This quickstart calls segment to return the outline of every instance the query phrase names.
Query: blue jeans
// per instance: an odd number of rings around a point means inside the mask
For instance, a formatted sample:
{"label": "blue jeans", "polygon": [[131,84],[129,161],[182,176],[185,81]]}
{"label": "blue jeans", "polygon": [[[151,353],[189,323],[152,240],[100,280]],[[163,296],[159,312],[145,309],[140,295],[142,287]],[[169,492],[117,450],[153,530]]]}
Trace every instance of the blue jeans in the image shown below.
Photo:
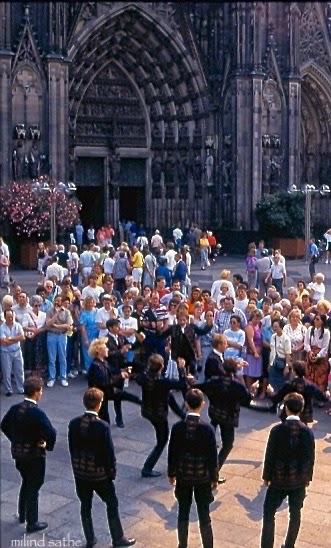
{"label": "blue jeans", "polygon": [[61,380],[66,379],[67,375],[66,350],[67,342],[67,338],[66,334],[57,334],[48,332],[47,335],[48,364],[49,380],[55,380],[56,374],[56,358],[58,357],[60,373]]}

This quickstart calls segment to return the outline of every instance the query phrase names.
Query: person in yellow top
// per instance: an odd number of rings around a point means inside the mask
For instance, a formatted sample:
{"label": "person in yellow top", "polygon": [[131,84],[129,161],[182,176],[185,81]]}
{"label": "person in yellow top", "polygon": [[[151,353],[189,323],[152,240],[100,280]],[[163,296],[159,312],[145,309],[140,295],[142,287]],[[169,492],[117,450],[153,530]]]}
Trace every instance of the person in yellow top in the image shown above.
{"label": "person in yellow top", "polygon": [[201,237],[199,241],[200,252],[200,256],[201,268],[204,271],[207,266],[211,266],[208,259],[208,255],[210,254],[210,246],[208,238],[207,233],[206,231],[202,231]]}
{"label": "person in yellow top", "polygon": [[132,251],[132,257],[131,261],[132,265],[132,274],[134,282],[134,285],[139,288],[140,291],[141,287],[141,283],[143,271],[144,260],[143,255],[139,250],[137,246],[133,246]]}

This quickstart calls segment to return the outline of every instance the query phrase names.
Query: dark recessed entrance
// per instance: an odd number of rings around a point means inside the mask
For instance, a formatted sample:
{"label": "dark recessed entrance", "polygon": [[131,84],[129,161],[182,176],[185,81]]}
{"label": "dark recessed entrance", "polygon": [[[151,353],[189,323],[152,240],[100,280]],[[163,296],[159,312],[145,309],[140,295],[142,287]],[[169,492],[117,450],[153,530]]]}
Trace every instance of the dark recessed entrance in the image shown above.
{"label": "dark recessed entrance", "polygon": [[80,215],[83,226],[88,228],[92,223],[96,229],[104,224],[104,213],[105,209],[104,198],[104,157],[97,158],[89,157],[79,157],[76,170],[77,190],[77,198],[81,201],[83,206]]}
{"label": "dark recessed entrance", "polygon": [[145,224],[145,192],[144,188],[140,187],[120,187],[120,220],[135,220],[136,222]]}

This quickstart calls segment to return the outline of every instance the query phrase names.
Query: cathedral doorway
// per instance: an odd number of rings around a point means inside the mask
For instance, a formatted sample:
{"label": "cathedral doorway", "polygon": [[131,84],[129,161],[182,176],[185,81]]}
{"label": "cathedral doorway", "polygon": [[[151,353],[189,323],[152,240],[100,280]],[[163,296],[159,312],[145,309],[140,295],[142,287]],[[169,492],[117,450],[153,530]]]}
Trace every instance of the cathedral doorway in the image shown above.
{"label": "cathedral doorway", "polygon": [[95,158],[91,157],[79,157],[77,162],[76,173],[77,198],[82,202],[83,206],[80,215],[83,226],[88,228],[92,223],[96,229],[104,224],[104,200],[105,202],[104,183],[105,178],[104,171],[104,157],[99,157]]}
{"label": "cathedral doorway", "polygon": [[120,210],[119,214],[120,220],[135,220],[138,224],[142,222],[145,226],[145,212],[145,191],[143,187],[133,187],[127,186],[125,187],[120,187],[120,207],[119,205]]}

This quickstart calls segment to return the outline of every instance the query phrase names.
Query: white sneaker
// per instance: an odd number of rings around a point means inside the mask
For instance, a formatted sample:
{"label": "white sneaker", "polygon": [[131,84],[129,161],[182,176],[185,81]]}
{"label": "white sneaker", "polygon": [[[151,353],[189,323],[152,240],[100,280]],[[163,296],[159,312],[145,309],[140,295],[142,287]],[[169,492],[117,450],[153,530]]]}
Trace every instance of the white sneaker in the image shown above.
{"label": "white sneaker", "polygon": [[77,374],[76,376],[73,372],[71,372],[68,374],[68,378],[74,379],[75,377],[76,379]]}
{"label": "white sneaker", "polygon": [[89,374],[88,373],[86,370],[82,370],[82,374],[85,375]]}
{"label": "white sneaker", "polygon": [[325,264],[328,264],[330,262],[327,260],[326,259]]}
{"label": "white sneaker", "polygon": [[47,382],[47,387],[49,387],[49,388],[53,387],[55,382],[54,380],[51,380]]}
{"label": "white sneaker", "polygon": [[61,384],[62,386],[67,387],[69,383],[68,383],[66,379],[62,379]]}

